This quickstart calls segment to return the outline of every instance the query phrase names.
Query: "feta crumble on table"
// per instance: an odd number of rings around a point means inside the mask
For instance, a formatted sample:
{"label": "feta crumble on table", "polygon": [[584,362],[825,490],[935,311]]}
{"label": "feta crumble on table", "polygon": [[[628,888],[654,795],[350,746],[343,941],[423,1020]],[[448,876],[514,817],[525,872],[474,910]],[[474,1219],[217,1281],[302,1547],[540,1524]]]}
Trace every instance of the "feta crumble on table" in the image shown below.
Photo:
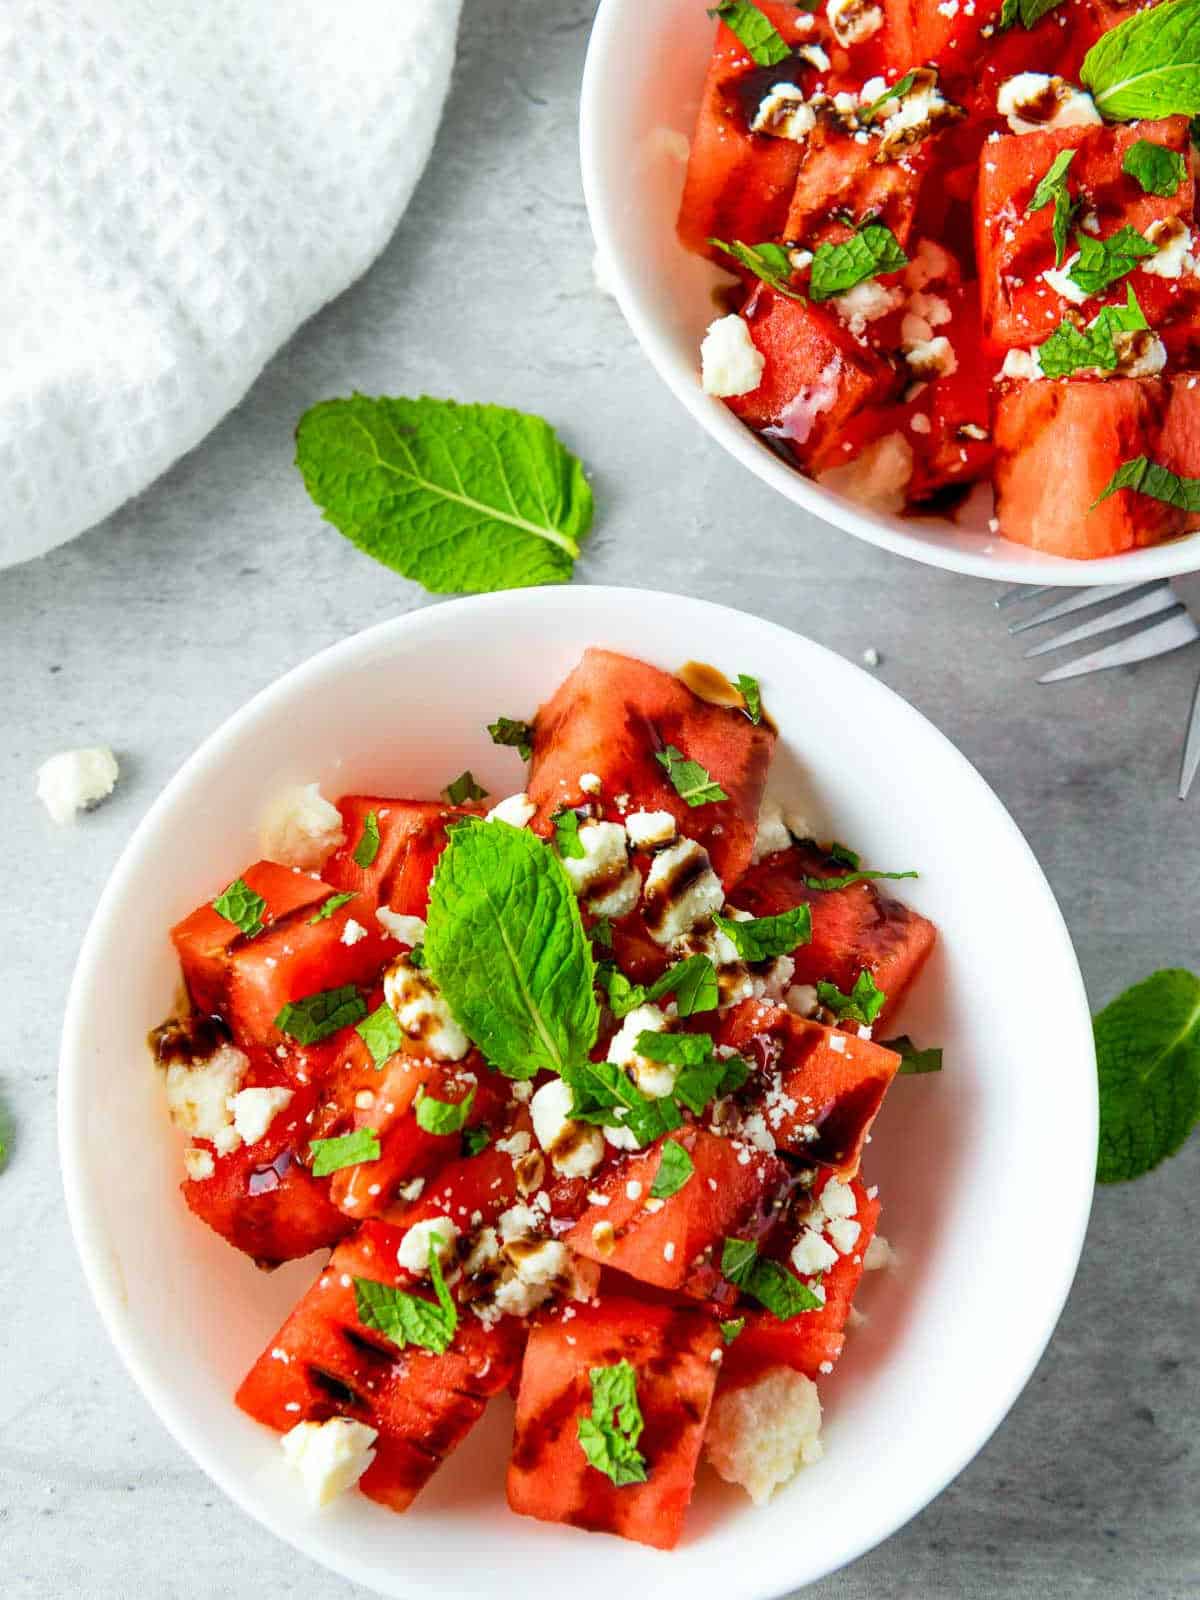
{"label": "feta crumble on table", "polygon": [[61,826],[73,822],[80,812],[91,808],[113,792],[119,776],[119,764],[110,748],[99,746],[61,752],[49,758],[37,770],[36,793],[53,820]]}

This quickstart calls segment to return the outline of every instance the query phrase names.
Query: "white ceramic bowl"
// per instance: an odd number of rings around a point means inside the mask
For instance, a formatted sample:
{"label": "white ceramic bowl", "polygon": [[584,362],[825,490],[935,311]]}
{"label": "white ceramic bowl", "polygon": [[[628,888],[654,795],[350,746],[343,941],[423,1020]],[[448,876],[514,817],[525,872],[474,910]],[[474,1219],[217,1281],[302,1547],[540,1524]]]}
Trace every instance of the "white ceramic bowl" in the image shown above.
{"label": "white ceramic bowl", "polygon": [[700,389],[698,349],[705,330],[716,314],[713,287],[732,280],[711,264],[683,250],[674,228],[684,172],[680,139],[692,135],[715,27],[702,0],[602,0],[593,28],[584,77],[581,107],[581,158],[585,196],[603,270],[627,320],[654,368],[694,417],[734,457],[796,505],[873,544],[938,567],[1010,582],[1077,586],[1147,580],[1200,569],[1200,534],[1111,558],[1084,562],[1040,554],[988,532],[991,493],[978,489],[954,521],[939,517],[908,518],[879,514],[817,485],[784,462],[720,402]]}
{"label": "white ceramic bowl", "polygon": [[[237,1504],[319,1562],[388,1596],[526,1598],[530,1585],[583,1600],[652,1592],[662,1600],[765,1600],[831,1571],[889,1535],[934,1496],[982,1446],[1028,1378],[1055,1324],[1075,1270],[1092,1194],[1097,1112],[1089,1010],[1068,936],[1047,884],[1017,828],[968,762],[917,712],[857,666],[773,624],[697,600],[623,589],[525,590],[438,605],[378,626],[323,652],[259,695],[202,745],[149,810],[108,883],[82,949],[65,1020],[59,1091],[61,1156],[71,1222],[93,1295],[129,1370],[173,1435]],[[144,1037],[170,1007],[178,978],[166,928],[255,857],[255,821],[282,783],[318,779],[329,794],[360,788],[430,797],[467,765],[495,795],[519,789],[523,770],[515,753],[491,746],[483,725],[498,714],[529,715],[590,642],[640,655],[671,669],[700,652],[730,672],[754,672],[782,734],[772,787],[799,799],[814,827],[856,845],[881,867],[921,869],[906,896],[940,925],[943,939],[901,1024],[923,1042],[945,1044],[943,1074],[898,1080],[876,1126],[866,1175],[882,1187],[883,1226],[903,1265],[868,1277],[861,1299],[870,1316],[825,1387],[826,1457],[760,1510],[704,1469],[683,1545],[673,1555],[512,1516],[502,1489],[512,1411],[503,1398],[402,1519],[352,1493],[319,1515],[299,1500],[274,1436],[234,1408],[233,1388],[315,1273],[312,1260],[265,1276],[189,1215],[178,1192],[181,1158]],[[1045,1227],[1046,1180],[1053,1181],[1054,1227]]]}

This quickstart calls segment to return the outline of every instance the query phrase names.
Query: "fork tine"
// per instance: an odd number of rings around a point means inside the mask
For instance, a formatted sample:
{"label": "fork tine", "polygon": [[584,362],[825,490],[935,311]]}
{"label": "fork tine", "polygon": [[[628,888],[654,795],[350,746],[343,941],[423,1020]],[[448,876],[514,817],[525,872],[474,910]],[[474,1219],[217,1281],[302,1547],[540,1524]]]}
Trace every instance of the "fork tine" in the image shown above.
{"label": "fork tine", "polygon": [[1200,682],[1198,682],[1193,702],[1188,733],[1186,740],[1182,759],[1178,794],[1181,800],[1186,799],[1200,764]]}
{"label": "fork tine", "polygon": [[1027,660],[1064,646],[1085,640],[1134,622],[1176,609],[1184,609],[1168,584],[1164,583],[1136,599],[1067,630],[1028,649],[1025,653]]}
{"label": "fork tine", "polygon": [[1052,592],[1052,586],[1021,585],[1007,591],[993,602],[996,609],[1003,609],[1016,602],[1021,602],[1033,599],[1045,594]]}
{"label": "fork tine", "polygon": [[1046,684],[1151,658],[1191,643],[1200,638],[1200,628],[1186,611],[1180,608],[1164,619],[1143,629],[1134,635],[1108,645],[1042,675],[1037,681]]}
{"label": "fork tine", "polygon": [[[1129,594],[1146,586],[1139,584],[1124,584],[1093,587],[1076,592],[1067,598],[1038,612],[1028,619],[1008,625],[1010,634],[1016,635],[1082,609]],[[1158,586],[1167,588],[1166,580],[1158,580]]]}

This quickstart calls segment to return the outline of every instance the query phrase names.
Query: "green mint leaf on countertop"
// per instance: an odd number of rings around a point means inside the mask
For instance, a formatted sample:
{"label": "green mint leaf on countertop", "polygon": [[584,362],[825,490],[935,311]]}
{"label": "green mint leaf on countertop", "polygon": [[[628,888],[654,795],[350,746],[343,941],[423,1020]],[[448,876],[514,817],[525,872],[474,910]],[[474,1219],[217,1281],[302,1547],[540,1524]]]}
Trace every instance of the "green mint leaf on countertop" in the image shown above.
{"label": "green mint leaf on countertop", "polygon": [[1102,34],[1085,55],[1080,75],[1102,115],[1113,120],[1159,119],[1178,114],[1191,117],[1200,114],[1200,0],[1173,0],[1166,4],[1133,13],[1114,28]]}
{"label": "green mint leaf on countertop", "polygon": [[667,745],[664,750],[656,753],[656,760],[663,766],[676,793],[691,807],[728,799],[728,795],[700,764],[689,759],[673,745]]}
{"label": "green mint leaf on countertop", "polygon": [[880,223],[868,223],[848,239],[840,243],[825,243],[818,246],[812,262],[809,290],[813,301],[821,302],[848,291],[857,285],[881,275],[897,271],[908,265],[908,258],[890,229]]}
{"label": "green mint leaf on countertop", "polygon": [[473,1085],[463,1100],[458,1102],[447,1102],[439,1100],[429,1094],[423,1094],[417,1099],[415,1110],[417,1124],[425,1131],[437,1135],[447,1135],[459,1132],[464,1128],[474,1102],[476,1090]]}
{"label": "green mint leaf on countertop", "polygon": [[370,868],[377,857],[381,841],[377,813],[372,809],[365,815],[361,834],[352,854],[353,861],[363,870]]}
{"label": "green mint leaf on countertop", "polygon": [[721,4],[709,10],[709,16],[718,19],[734,33],[754,62],[760,66],[773,66],[788,60],[791,54],[790,48],[764,13],[748,0],[722,0]]}
{"label": "green mint leaf on countertop", "polygon": [[759,1258],[757,1243],[727,1236],[722,1245],[721,1274],[749,1297],[757,1300],[780,1321],[790,1320],[803,1312],[821,1309],[825,1299],[777,1262]]}
{"label": "green mint leaf on countertop", "polygon": [[478,784],[468,768],[444,788],[443,792],[447,800],[454,805],[460,805],[481,800],[488,797],[488,791]]}
{"label": "green mint leaf on countertop", "polygon": [[274,1020],[275,1028],[303,1045],[318,1043],[343,1028],[357,1022],[366,1015],[366,1005],[355,985],[349,984],[318,992],[285,1005]]}
{"label": "green mint leaf on countertop", "polygon": [[1104,1183],[1128,1180],[1145,1173],[1179,1150],[1200,1118],[1200,978],[1185,970],[1169,969],[1157,973],[1121,994],[1094,1018],[1100,1110],[1100,1127],[1097,1178]]}
{"label": "green mint leaf on countertop", "polygon": [[794,269],[791,254],[786,247],[773,242],[751,245],[738,240],[726,241],[713,237],[708,242],[732,258],[777,293],[797,301],[804,301],[806,297],[792,286],[791,277]]}
{"label": "green mint leaf on countertop", "polygon": [[498,746],[516,748],[523,762],[531,758],[534,729],[530,723],[501,716],[493,723],[486,726],[493,743]]}
{"label": "green mint leaf on countertop", "polygon": [[897,1073],[901,1075],[916,1075],[942,1071],[943,1051],[941,1047],[918,1048],[907,1034],[880,1043],[881,1047],[901,1055],[901,1062]]}
{"label": "green mint leaf on countertop", "polygon": [[760,725],[762,718],[761,691],[759,681],[752,676],[740,673],[735,681],[735,686],[742,696],[745,713],[753,725]]}
{"label": "green mint leaf on countertop", "polygon": [[1158,251],[1132,225],[1126,224],[1114,234],[1102,240],[1079,230],[1075,235],[1079,253],[1069,269],[1068,277],[1090,296],[1101,293],[1134,270],[1139,261],[1154,256]]}
{"label": "green mint leaf on countertop", "polygon": [[551,818],[555,828],[555,844],[561,858],[584,859],[587,853],[579,836],[579,816],[574,810],[566,809],[554,813]]}
{"label": "green mint leaf on countertop", "polygon": [[1187,161],[1181,153],[1151,140],[1139,139],[1126,151],[1122,164],[1122,170],[1136,181],[1144,193],[1166,198],[1174,196],[1187,176]]}
{"label": "green mint leaf on countertop", "polygon": [[1077,152],[1076,148],[1059,152],[1037,185],[1027,207],[1028,213],[1036,213],[1048,205],[1054,205],[1052,232],[1055,248],[1055,266],[1061,266],[1066,253],[1070,221],[1074,207],[1070,197],[1067,171]]}
{"label": "green mint leaf on countertop", "polygon": [[1142,494],[1187,512],[1200,512],[1200,478],[1184,478],[1142,455],[1122,464],[1116,471],[1094,503],[1092,509],[1113,494],[1123,489]]}
{"label": "green mint leaf on countertop", "polygon": [[365,1043],[374,1064],[378,1068],[401,1048],[404,1036],[396,1015],[385,1001],[356,1025],[356,1031]]}
{"label": "green mint leaf on countertop", "polygon": [[741,958],[749,962],[758,962],[789,954],[799,946],[810,942],[812,937],[811,907],[801,904],[781,914],[759,918],[740,919],[728,918],[718,914],[714,916],[715,924],[734,946]]}
{"label": "green mint leaf on countertop", "polygon": [[816,985],[819,1003],[842,1021],[856,1021],[868,1027],[873,1024],[886,1000],[886,996],[876,985],[869,971],[863,968],[849,995],[843,993],[832,983],[823,980]]}
{"label": "green mint leaf on countertop", "polygon": [[330,522],[359,548],[435,593],[484,591],[568,581],[593,517],[593,497],[582,467],[543,419],[498,406],[466,404],[430,398],[373,398],[359,394],[319,403],[304,414],[297,428],[297,463],[310,494]]}
{"label": "green mint leaf on countertop", "polygon": [[430,1234],[429,1272],[437,1303],[370,1279],[355,1278],[356,1312],[362,1325],[380,1332],[400,1349],[415,1345],[441,1355],[449,1348],[457,1328],[457,1311],[446,1285],[437,1249],[443,1236]]}
{"label": "green mint leaf on countertop", "polygon": [[245,937],[252,939],[261,934],[264,928],[264,914],[267,908],[265,899],[249,888],[242,877],[234,879],[212,903],[212,909],[225,920],[236,926]]}
{"label": "green mint leaf on countertop", "polygon": [[650,1189],[651,1197],[663,1199],[670,1198],[682,1189],[694,1173],[694,1164],[686,1149],[672,1139],[666,1139],[662,1146],[659,1165]]}
{"label": "green mint leaf on countertop", "polygon": [[495,826],[470,818],[451,831],[431,885],[425,943],[427,963],[455,1018],[498,1070],[513,1078],[529,1078],[546,1069],[563,1076],[586,1060],[598,1033],[599,1013],[594,991],[596,965],[573,890],[554,851],[529,830]]}
{"label": "green mint leaf on countertop", "polygon": [[314,1177],[323,1177],[348,1167],[380,1159],[380,1145],[378,1133],[371,1128],[359,1128],[347,1134],[329,1138],[315,1139],[311,1142],[312,1160],[311,1172]]}
{"label": "green mint leaf on countertop", "polygon": [[355,898],[355,890],[334,893],[322,904],[314,915],[308,919],[309,925],[317,924],[332,917],[336,911],[343,907]]}
{"label": "green mint leaf on countertop", "polygon": [[1127,285],[1127,302],[1124,307],[1115,305],[1105,306],[1085,329],[1080,329],[1075,323],[1066,320],[1038,347],[1037,356],[1043,374],[1048,378],[1067,376],[1079,370],[1094,369],[1111,371],[1117,368],[1121,356],[1116,334],[1148,329],[1148,324],[1131,285]]}

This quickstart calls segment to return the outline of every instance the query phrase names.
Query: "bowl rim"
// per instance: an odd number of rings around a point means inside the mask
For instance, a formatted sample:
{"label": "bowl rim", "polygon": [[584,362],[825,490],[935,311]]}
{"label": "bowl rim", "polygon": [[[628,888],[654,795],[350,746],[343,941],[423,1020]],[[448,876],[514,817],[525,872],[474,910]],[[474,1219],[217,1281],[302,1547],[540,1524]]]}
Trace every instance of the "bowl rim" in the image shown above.
{"label": "bowl rim", "polygon": [[662,331],[620,249],[603,170],[610,74],[616,71],[631,34],[620,9],[638,4],[641,28],[655,9],[639,0],[600,0],[589,39],[580,94],[579,134],[582,187],[593,235],[613,297],[654,371],[707,434],[752,473],[795,504],[837,528],[878,547],[929,566],[1008,583],[1076,587],[1115,583],[1140,583],[1200,571],[1200,530],[1120,555],[1084,561],[1042,554],[995,535],[997,553],[938,542],[936,535],[917,537],[922,519],[883,516],[830,491],[782,460],[723,405],[702,391],[695,368],[682,362],[670,338]]}
{"label": "bowl rim", "polygon": [[[316,1518],[297,1526],[285,1522],[254,1498],[250,1481],[233,1470],[192,1428],[191,1414],[168,1383],[144,1367],[135,1330],[123,1316],[120,1274],[114,1275],[108,1242],[89,1208],[83,1161],[73,1155],[86,1137],[87,995],[107,957],[107,924],[142,866],[141,856],[176,802],[246,727],[296,691],[362,656],[378,656],[378,648],[404,632],[443,625],[446,617],[500,613],[534,594],[549,605],[565,591],[546,586],[462,598],[400,614],[335,641],[268,683],[206,736],[157,795],[126,843],[103,888],[80,947],[64,1013],[57,1082],[58,1153],[69,1224],[88,1288],[110,1339],[143,1398],[180,1447],[246,1515],[322,1567],[377,1592],[375,1573],[351,1552],[332,1549]],[[1060,945],[1073,977],[1073,993],[1059,995],[1058,1009],[1075,1013],[1082,1066],[1090,1062],[1092,1091],[1080,1109],[1084,1125],[1077,1130],[1076,1151],[1095,1151],[1098,1134],[1098,1105],[1090,1008],[1070,933],[1049,883],[1022,831],[980,772],[940,729],[896,691],[846,657],[781,624],[717,602],[655,590],[614,586],[581,586],[572,592],[581,608],[597,600],[644,606],[650,601],[708,612],[715,631],[724,618],[748,622],[784,643],[794,641],[864,678],[889,701],[900,719],[918,727],[960,765],[977,792],[980,806],[1026,860],[1047,929]],[[802,1580],[805,1585],[838,1570],[887,1540],[936,1498],[985,1446],[1027,1385],[1054,1332],[1075,1279],[1090,1216],[1095,1184],[1094,1161],[1075,1175],[1073,1228],[1066,1249],[1060,1247],[1061,1281],[1043,1303],[1039,1334],[1028,1343],[1025,1356],[980,1412],[968,1440],[948,1458],[942,1470],[901,1491],[886,1516],[837,1554],[830,1565]],[[743,1600],[776,1600],[795,1586],[780,1589],[776,1583],[747,1592]]]}

